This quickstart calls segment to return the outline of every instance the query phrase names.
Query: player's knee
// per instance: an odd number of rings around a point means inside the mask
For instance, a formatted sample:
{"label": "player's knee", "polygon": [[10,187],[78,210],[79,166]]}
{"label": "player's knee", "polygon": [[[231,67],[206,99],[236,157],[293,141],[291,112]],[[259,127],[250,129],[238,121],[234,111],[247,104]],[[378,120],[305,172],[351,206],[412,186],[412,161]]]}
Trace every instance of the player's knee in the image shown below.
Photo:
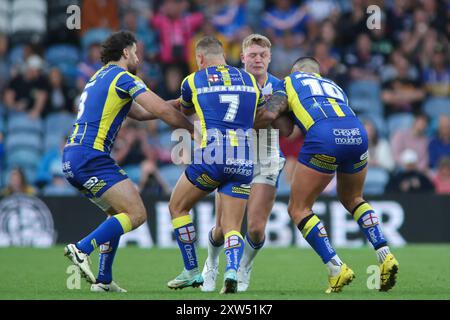
{"label": "player's knee", "polygon": [[173,202],[174,201],[169,201],[169,203],[168,207],[172,218],[174,218],[187,214],[189,214],[189,211],[184,209],[181,203]]}
{"label": "player's knee", "polygon": [[259,243],[263,241],[265,236],[265,224],[263,223],[252,223],[254,224],[249,224],[248,228],[247,233],[251,240],[255,243]]}
{"label": "player's knee", "polygon": [[340,200],[343,206],[350,212],[358,205],[363,202],[365,201],[363,197],[359,196],[354,196],[352,197],[344,197],[340,198]]}
{"label": "player's knee", "polygon": [[309,208],[300,208],[289,203],[288,209],[288,213],[291,218],[294,222],[296,224],[297,224],[306,217],[312,213],[312,210]]}

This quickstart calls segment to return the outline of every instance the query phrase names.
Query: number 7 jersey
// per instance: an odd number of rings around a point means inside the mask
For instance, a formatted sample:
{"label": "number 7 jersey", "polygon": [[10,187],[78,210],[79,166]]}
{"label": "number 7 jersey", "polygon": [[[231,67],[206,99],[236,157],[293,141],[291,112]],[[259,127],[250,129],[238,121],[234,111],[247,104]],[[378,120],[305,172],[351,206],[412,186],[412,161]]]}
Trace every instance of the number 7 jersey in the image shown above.
{"label": "number 7 jersey", "polygon": [[280,95],[287,96],[289,108],[289,111],[293,113],[296,123],[305,134],[310,127],[320,120],[330,118],[356,117],[355,113],[348,105],[348,99],[345,93],[339,86],[329,79],[323,78],[318,74],[313,74],[301,72],[294,72],[285,78],[274,90],[274,95]]}
{"label": "number 7 jersey", "polygon": [[264,103],[264,97],[261,93],[253,76],[245,71],[234,67],[223,65],[212,66],[193,73],[184,79],[181,86],[181,103],[184,108],[194,108],[201,122],[202,134],[202,147],[206,147],[209,130],[217,130],[224,134],[240,129],[245,131],[253,127],[256,109]]}

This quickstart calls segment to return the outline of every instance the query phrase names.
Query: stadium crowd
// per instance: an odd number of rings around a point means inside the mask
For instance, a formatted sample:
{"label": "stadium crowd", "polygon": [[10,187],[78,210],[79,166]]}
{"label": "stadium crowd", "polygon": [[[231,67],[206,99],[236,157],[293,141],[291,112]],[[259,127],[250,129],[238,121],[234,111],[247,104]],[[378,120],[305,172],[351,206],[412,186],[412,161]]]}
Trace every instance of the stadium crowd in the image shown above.
{"label": "stadium crowd", "polygon": [[[64,179],[61,169],[61,152],[77,112],[79,96],[89,78],[101,67],[100,55],[101,43],[113,30],[126,29],[134,32],[139,40],[138,53],[141,63],[137,74],[163,99],[177,99],[181,82],[186,75],[196,69],[193,47],[200,36],[213,35],[223,43],[229,65],[240,66],[241,39],[255,31],[266,35],[272,40],[272,60],[269,71],[280,79],[289,73],[293,61],[303,55],[312,55],[320,62],[322,75],[336,81],[348,94],[351,106],[364,122],[369,136],[369,168],[365,193],[374,195],[386,192],[435,192],[439,194],[450,194],[450,1],[446,0],[265,0],[83,0],[0,0],[0,165],[2,196],[17,192],[46,195],[69,195],[78,193]],[[184,168],[171,163],[171,129],[160,120],[143,124],[128,120],[117,136],[113,156],[142,191],[168,195]],[[290,174],[302,144],[301,134],[297,128],[291,136],[280,140],[281,148],[288,161],[280,182],[279,194],[288,194]],[[68,30],[66,23],[68,18],[67,7],[74,4],[81,6],[81,30]],[[370,5],[377,5],[381,10],[380,25],[370,29],[366,23],[369,16],[365,9]],[[333,194],[335,189],[332,182],[326,192]]]}

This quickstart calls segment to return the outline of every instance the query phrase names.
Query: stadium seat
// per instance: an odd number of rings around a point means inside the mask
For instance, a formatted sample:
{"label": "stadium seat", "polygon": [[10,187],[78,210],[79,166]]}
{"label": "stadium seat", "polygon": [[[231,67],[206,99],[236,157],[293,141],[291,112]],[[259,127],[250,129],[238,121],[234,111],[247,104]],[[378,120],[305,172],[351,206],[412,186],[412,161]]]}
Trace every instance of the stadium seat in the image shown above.
{"label": "stadium seat", "polygon": [[11,9],[12,13],[13,14],[21,12],[28,11],[38,12],[45,15],[47,14],[47,2],[44,0],[35,0],[31,1],[27,0],[13,0]]}
{"label": "stadium seat", "polygon": [[80,55],[78,50],[75,46],[63,44],[58,45],[54,45],[48,48],[45,55],[47,62],[51,65],[57,66],[61,64],[72,64],[76,65],[80,59]]}
{"label": "stadium seat", "polygon": [[350,106],[356,111],[371,114],[381,115],[383,110],[383,109],[380,97],[380,86],[378,82],[367,80],[361,81],[355,81],[350,84],[348,90],[348,94]]}
{"label": "stadium seat", "polygon": [[6,155],[6,164],[8,168],[12,168],[17,166],[21,167],[30,168],[35,170],[41,158],[39,153],[34,150],[30,149],[26,149],[20,148],[22,149],[13,150]]}
{"label": "stadium seat", "polygon": [[367,173],[366,180],[364,188],[364,193],[368,195],[380,195],[384,193],[385,187],[389,180],[389,175],[387,171],[383,169],[374,167],[369,167]]}
{"label": "stadium seat", "polygon": [[424,110],[424,111],[428,116],[432,118],[437,117],[442,114],[446,114],[446,115],[450,116],[450,98],[439,98],[435,97],[437,98],[431,98],[427,99],[423,106]]}
{"label": "stadium seat", "polygon": [[185,169],[185,166],[181,165],[175,165],[171,164],[173,165],[167,165],[160,168],[159,167],[160,174],[172,189],[174,188],[178,180],[183,173]]}
{"label": "stadium seat", "polygon": [[111,33],[111,30],[107,29],[99,28],[93,28],[95,29],[91,29],[88,31],[83,35],[81,40],[83,51],[84,52],[86,53],[90,45],[94,43],[100,43],[104,41]]}
{"label": "stadium seat", "polygon": [[41,150],[42,142],[41,135],[28,132],[21,132],[17,133],[12,133],[8,134],[6,138],[5,149],[8,154],[18,149],[26,148],[34,150],[38,152]]}
{"label": "stadium seat", "polygon": [[9,53],[9,61],[10,61],[12,65],[17,65],[23,63],[23,59],[24,59],[23,55],[24,47],[23,45],[17,45],[12,48]]}
{"label": "stadium seat", "polygon": [[47,116],[45,121],[44,146],[45,150],[48,150],[54,147],[59,147],[63,138],[67,138],[70,133],[73,123],[75,119],[75,116],[67,113],[52,113]]}
{"label": "stadium seat", "polygon": [[65,186],[59,186],[49,185],[44,187],[42,192],[43,196],[74,196],[78,194],[78,192],[76,188],[69,186],[71,185]]}
{"label": "stadium seat", "polygon": [[37,133],[42,133],[43,129],[43,124],[42,120],[38,119],[32,119],[27,115],[23,113],[14,114],[9,116],[7,128],[8,133],[13,132],[18,133],[16,132],[25,131]]}
{"label": "stadium seat", "polygon": [[127,165],[129,166],[124,166],[123,169],[127,174],[130,179],[130,180],[139,185],[141,176],[141,169],[139,165]]}
{"label": "stadium seat", "polygon": [[387,120],[387,126],[389,133],[390,136],[392,137],[394,133],[400,129],[404,129],[409,128],[413,125],[414,121],[414,117],[412,114],[408,113],[400,113],[389,116]]}
{"label": "stadium seat", "polygon": [[10,18],[9,20],[10,12],[10,4],[8,0],[0,0],[0,32],[5,34],[9,34],[10,30]]}

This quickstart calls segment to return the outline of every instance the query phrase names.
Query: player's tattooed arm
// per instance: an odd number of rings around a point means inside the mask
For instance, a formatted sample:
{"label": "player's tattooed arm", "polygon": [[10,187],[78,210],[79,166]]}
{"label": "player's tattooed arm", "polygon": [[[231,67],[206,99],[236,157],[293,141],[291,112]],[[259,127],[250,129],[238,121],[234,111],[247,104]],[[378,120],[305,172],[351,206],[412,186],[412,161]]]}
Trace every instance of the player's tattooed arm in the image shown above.
{"label": "player's tattooed arm", "polygon": [[286,96],[278,95],[272,95],[270,99],[268,101],[265,106],[265,108],[268,112],[272,113],[272,117],[275,119],[279,117],[282,113],[288,110],[288,103],[287,98]]}
{"label": "player's tattooed arm", "polygon": [[275,120],[284,112],[288,110],[288,106],[287,97],[278,95],[273,95],[266,103],[262,108],[258,109],[256,115],[254,128],[258,129],[259,128],[265,128],[271,124]]}

